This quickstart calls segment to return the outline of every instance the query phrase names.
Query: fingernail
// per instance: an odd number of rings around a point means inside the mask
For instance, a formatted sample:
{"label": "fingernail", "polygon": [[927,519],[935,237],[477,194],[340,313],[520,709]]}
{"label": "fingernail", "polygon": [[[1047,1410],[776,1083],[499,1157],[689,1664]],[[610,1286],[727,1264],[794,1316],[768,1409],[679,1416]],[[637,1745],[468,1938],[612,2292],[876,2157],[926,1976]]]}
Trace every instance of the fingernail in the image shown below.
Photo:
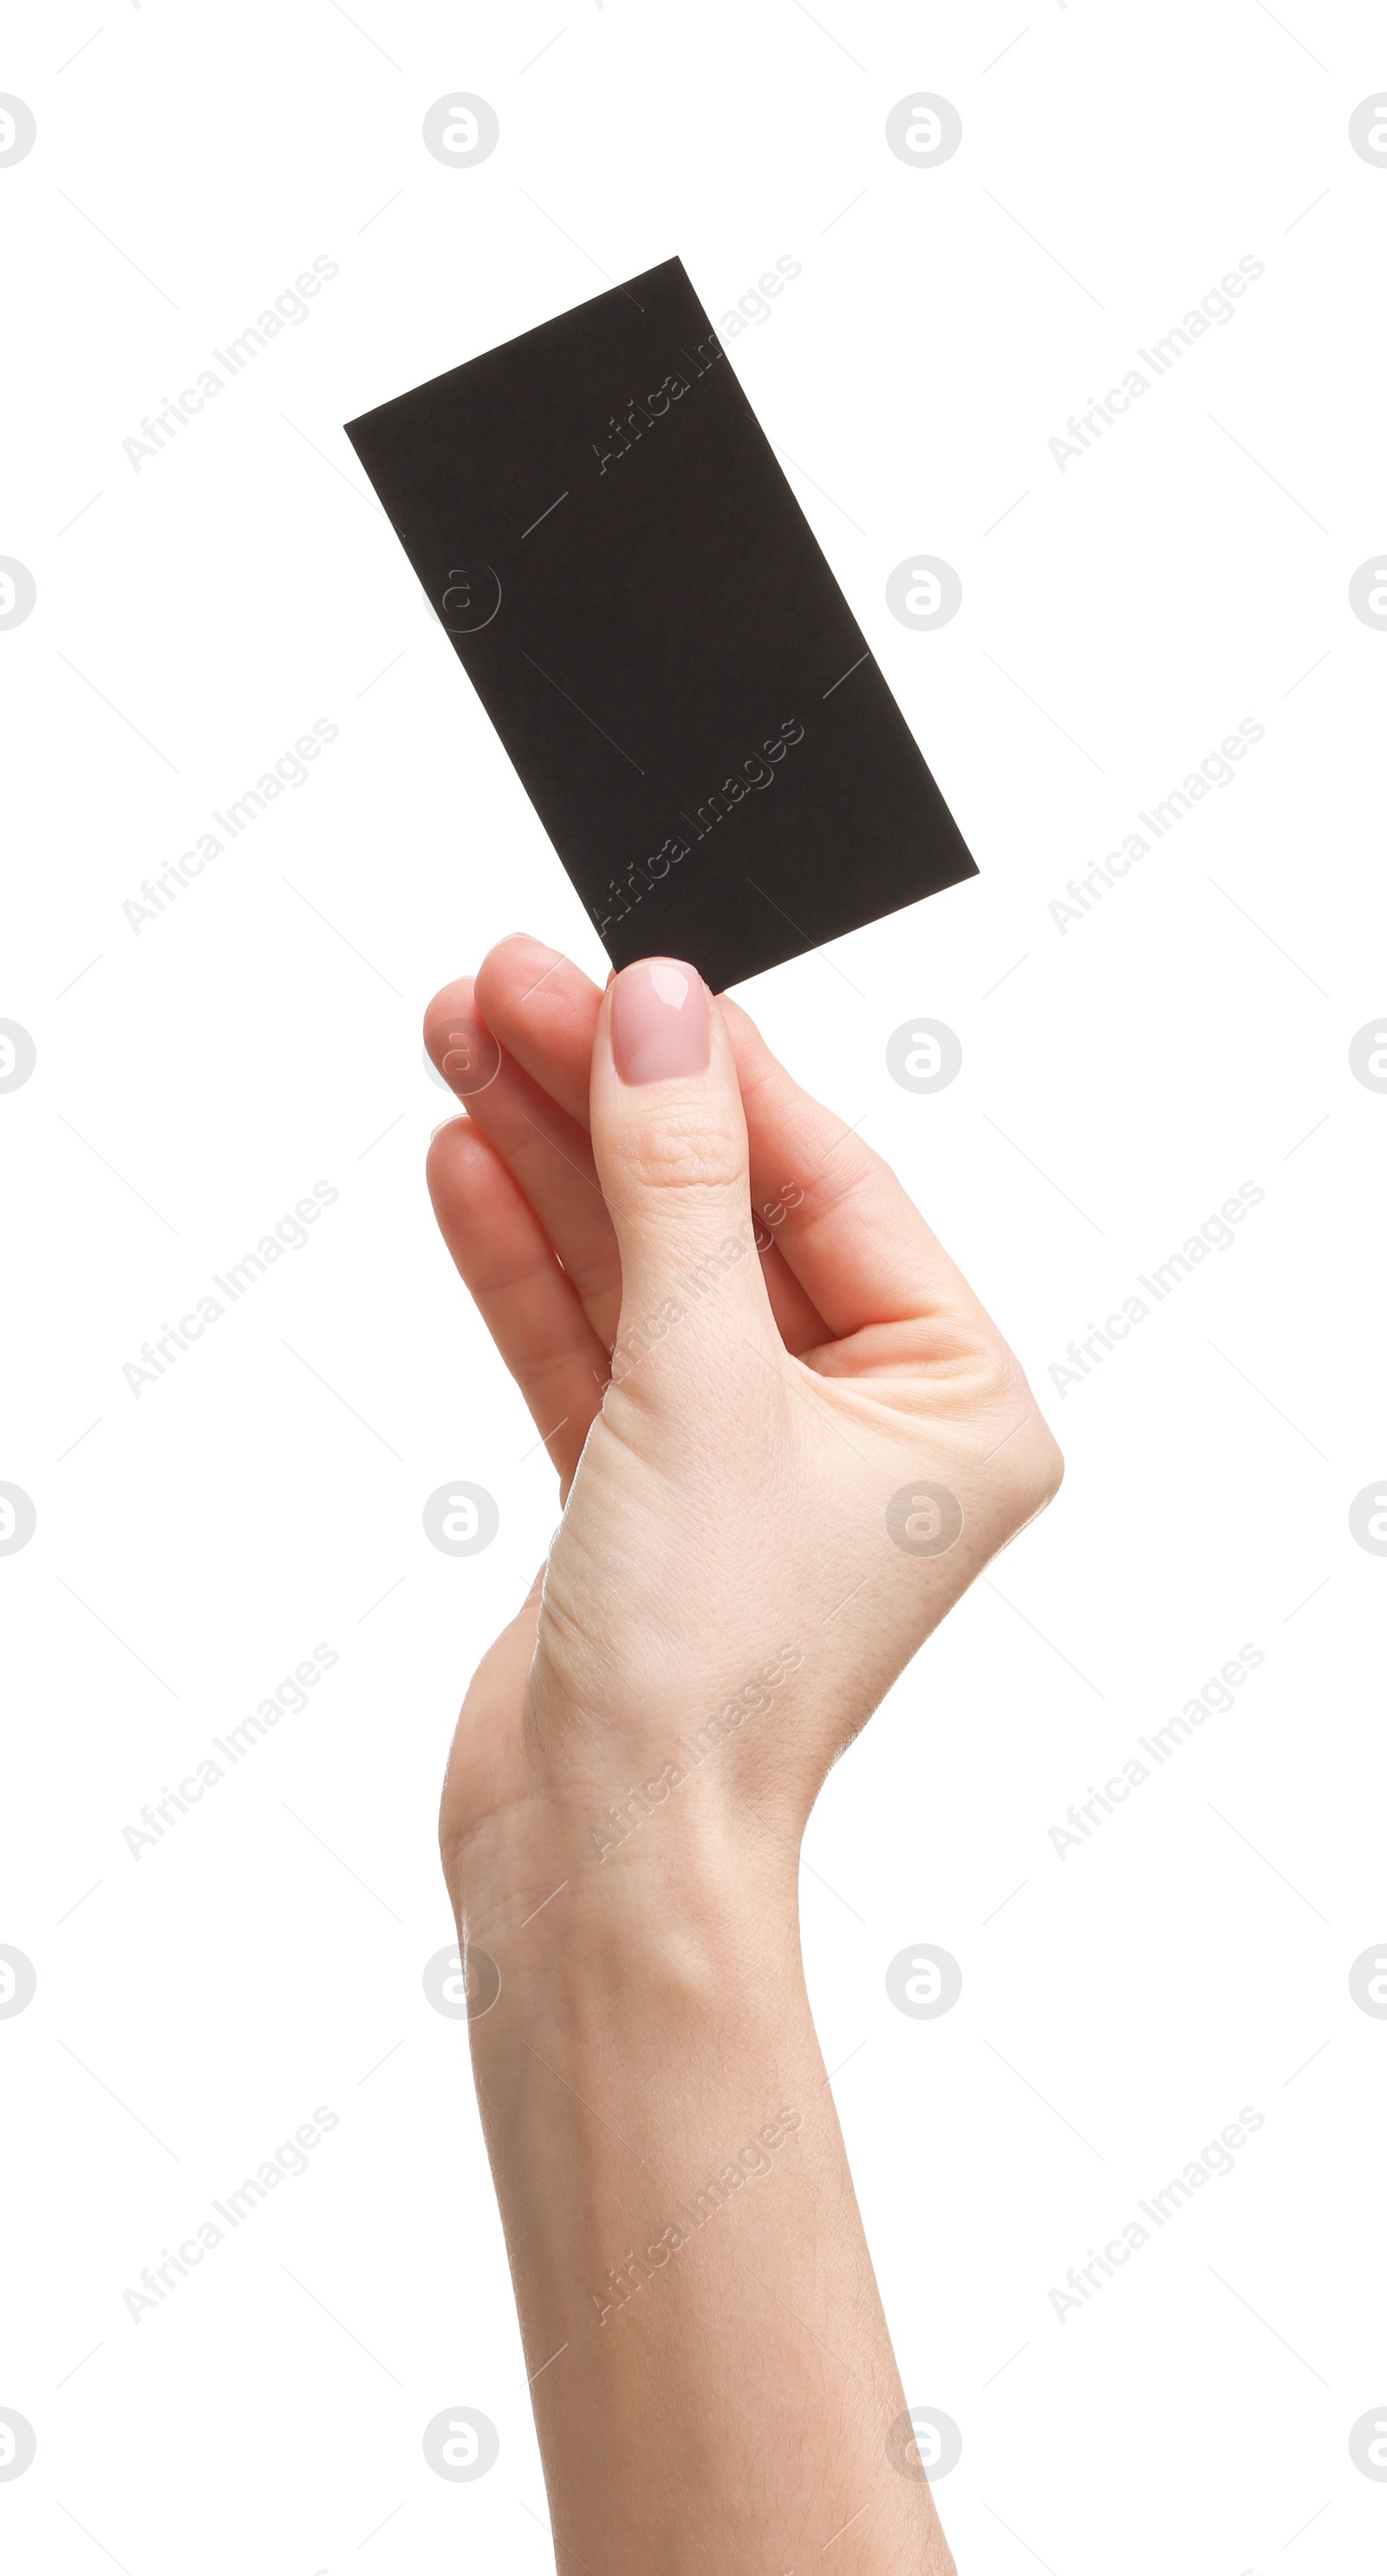
{"label": "fingernail", "polygon": [[633,964],[617,976],[612,999],[612,1043],[617,1072],[624,1084],[635,1085],[703,1072],[708,1060],[707,1004],[704,983],[692,967],[667,959],[646,959]]}

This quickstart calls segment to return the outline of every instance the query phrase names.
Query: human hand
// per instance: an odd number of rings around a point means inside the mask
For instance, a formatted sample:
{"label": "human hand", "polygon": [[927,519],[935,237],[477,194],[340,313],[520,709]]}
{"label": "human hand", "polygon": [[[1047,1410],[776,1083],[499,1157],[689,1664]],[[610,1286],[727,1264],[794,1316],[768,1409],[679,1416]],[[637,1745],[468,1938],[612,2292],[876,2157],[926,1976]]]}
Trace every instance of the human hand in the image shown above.
{"label": "human hand", "polygon": [[440,1831],[458,1918],[519,1925],[562,1870],[671,1869],[692,1851],[792,1878],[803,1826],[827,1771],[953,1601],[1057,1490],[1063,1464],[1016,1359],[887,1166],[776,1062],[738,1004],[709,996],[691,967],[645,960],[599,991],[574,965],[517,935],[430,1004],[424,1027],[432,1059],[464,1092],[467,1114],[435,1133],[427,1173],[441,1231],[557,1465],[565,1512],[541,1579],[484,1660],[466,1696],[449,1765]]}

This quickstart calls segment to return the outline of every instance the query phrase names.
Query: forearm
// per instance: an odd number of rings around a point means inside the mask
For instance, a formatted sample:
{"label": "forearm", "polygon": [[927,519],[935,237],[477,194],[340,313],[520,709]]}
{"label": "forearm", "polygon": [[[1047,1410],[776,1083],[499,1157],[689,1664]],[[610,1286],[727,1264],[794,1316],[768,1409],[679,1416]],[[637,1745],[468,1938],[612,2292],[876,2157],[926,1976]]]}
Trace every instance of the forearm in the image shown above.
{"label": "forearm", "polygon": [[[669,1817],[639,1865],[586,1862],[559,1837],[494,1906],[475,1884],[466,1901],[470,1937],[505,1961],[501,1996],[472,2032],[479,2096],[512,2264],[561,2569],[584,2564],[598,2576],[810,2567],[831,2543],[839,2576],[944,2576],[951,2567],[926,2485],[896,2472],[886,2442],[905,2406],[806,1996],[798,1948],[793,1856],[685,1850]],[[548,1871],[569,1884],[521,1927]]]}

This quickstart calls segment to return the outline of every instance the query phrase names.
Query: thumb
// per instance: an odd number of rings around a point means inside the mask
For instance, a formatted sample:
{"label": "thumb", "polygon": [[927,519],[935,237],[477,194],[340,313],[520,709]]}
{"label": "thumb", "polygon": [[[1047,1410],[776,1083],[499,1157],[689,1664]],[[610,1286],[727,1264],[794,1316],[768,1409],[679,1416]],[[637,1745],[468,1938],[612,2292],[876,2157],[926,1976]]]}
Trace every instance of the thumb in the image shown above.
{"label": "thumb", "polygon": [[750,1195],[747,1131],[732,1048],[720,1008],[692,964],[650,957],[624,968],[604,994],[593,1050],[590,1105],[592,1143],[598,1174],[617,1237],[622,1269],[621,1324],[612,1363],[614,1380],[645,1356],[678,1318],[680,1345],[691,1349],[729,1327],[743,1335],[774,1329],[756,1247]]}

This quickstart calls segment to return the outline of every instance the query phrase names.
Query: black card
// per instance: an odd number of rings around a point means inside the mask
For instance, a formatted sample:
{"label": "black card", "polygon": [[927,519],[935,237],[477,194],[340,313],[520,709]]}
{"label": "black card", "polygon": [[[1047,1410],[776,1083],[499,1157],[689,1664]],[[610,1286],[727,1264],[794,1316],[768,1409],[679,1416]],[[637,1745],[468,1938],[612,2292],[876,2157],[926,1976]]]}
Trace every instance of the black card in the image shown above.
{"label": "black card", "polygon": [[615,966],[660,952],[692,961],[716,991],[977,873],[974,863],[677,257],[347,424],[348,434]]}

